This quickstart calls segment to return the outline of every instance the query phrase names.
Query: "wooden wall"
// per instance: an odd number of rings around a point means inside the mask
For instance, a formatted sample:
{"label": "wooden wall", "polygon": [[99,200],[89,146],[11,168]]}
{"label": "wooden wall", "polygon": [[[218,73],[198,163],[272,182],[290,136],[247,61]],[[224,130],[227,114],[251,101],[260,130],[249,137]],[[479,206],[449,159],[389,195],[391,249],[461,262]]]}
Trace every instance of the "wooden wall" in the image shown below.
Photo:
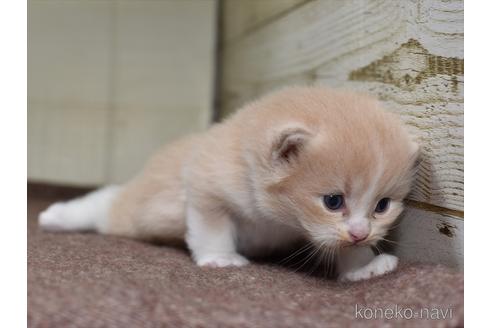
{"label": "wooden wall", "polygon": [[220,109],[224,117],[246,102],[271,90],[288,84],[322,84],[366,91],[378,96],[389,110],[399,113],[408,126],[419,138],[422,147],[423,159],[409,207],[401,226],[412,233],[403,234],[403,244],[396,250],[405,257],[445,263],[462,268],[463,232],[463,102],[464,63],[463,0],[457,0],[270,0],[252,0],[248,1],[224,0],[222,6]]}
{"label": "wooden wall", "polygon": [[168,0],[164,1],[142,0],[137,1],[111,0],[88,1],[84,0],[29,0],[28,5],[28,178],[32,181],[76,185],[95,185],[125,181],[140,168],[152,152],[162,144],[181,135],[206,128],[211,119],[215,63],[216,0]]}

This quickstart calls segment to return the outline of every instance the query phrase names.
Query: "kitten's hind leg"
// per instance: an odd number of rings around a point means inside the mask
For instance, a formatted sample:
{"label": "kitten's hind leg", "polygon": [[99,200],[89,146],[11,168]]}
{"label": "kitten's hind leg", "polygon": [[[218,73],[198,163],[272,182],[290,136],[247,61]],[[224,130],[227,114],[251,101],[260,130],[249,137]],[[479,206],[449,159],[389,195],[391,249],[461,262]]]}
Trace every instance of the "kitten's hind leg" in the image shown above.
{"label": "kitten's hind leg", "polygon": [[96,231],[101,233],[105,233],[111,204],[114,198],[120,189],[120,186],[108,186],[90,193],[82,197],[64,202],[58,202],[50,206],[44,211],[39,214],[39,224],[44,229],[52,231]]}
{"label": "kitten's hind leg", "polygon": [[224,212],[215,210],[213,211],[200,211],[188,204],[187,213],[187,228],[186,241],[196,263],[200,266],[225,267],[226,266],[242,266],[250,263],[246,258],[236,252],[235,237],[235,227],[228,214]]}
{"label": "kitten's hind leg", "polygon": [[348,248],[342,251],[339,255],[338,265],[339,267],[339,281],[356,281],[363,280],[382,275],[395,270],[398,264],[398,259],[396,256],[388,254],[381,254],[376,256],[369,247],[354,247],[352,248]]}

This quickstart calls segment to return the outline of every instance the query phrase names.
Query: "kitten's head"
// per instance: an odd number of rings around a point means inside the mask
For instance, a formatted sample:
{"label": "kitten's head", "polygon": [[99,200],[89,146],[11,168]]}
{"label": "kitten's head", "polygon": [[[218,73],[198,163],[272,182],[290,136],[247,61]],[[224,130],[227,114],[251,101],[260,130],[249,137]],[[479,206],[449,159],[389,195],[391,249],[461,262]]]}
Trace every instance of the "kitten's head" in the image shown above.
{"label": "kitten's head", "polygon": [[282,92],[271,97],[265,104],[269,115],[277,116],[275,127],[269,130],[267,159],[263,166],[267,169],[261,173],[264,183],[263,188],[262,207],[275,209],[277,215],[294,218],[312,240],[327,247],[372,244],[384,237],[403,209],[403,200],[410,190],[418,155],[418,146],[410,137],[396,115],[384,111],[376,100],[366,96],[320,88],[302,88],[289,92]]}

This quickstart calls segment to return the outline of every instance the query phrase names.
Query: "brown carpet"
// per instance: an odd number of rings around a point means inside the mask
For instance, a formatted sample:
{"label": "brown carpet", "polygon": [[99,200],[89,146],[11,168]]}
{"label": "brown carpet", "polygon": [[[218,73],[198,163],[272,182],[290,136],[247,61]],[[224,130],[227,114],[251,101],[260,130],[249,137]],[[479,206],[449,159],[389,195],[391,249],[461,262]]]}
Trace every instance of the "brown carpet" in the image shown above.
{"label": "brown carpet", "polygon": [[[458,327],[463,325],[463,275],[445,267],[417,264],[403,264],[395,273],[365,282],[342,285],[324,278],[315,277],[273,264],[255,264],[242,268],[208,269],[196,267],[184,250],[141,243],[136,241],[92,234],[45,233],[39,230],[36,221],[37,213],[53,201],[30,198],[28,209],[28,327],[264,327]],[[436,309],[444,311],[451,309],[453,318],[435,319]],[[394,311],[390,319],[380,319],[385,309]],[[416,315],[414,319],[407,319],[413,314],[406,308],[411,308]],[[426,319],[420,320],[421,313]]]}

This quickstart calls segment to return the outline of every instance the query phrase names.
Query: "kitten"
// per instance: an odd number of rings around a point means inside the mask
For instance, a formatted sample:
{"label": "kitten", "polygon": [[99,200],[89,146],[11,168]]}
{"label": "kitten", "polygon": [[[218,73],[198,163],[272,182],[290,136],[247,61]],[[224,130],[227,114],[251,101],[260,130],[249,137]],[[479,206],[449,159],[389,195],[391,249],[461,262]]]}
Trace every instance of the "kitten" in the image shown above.
{"label": "kitten", "polygon": [[396,269],[398,258],[388,254],[374,255],[370,247],[383,238],[403,208],[402,201],[410,190],[419,149],[396,116],[381,109],[380,104],[369,96],[321,87],[291,87],[274,93],[247,105],[222,123],[213,125],[206,133],[190,136],[166,146],[152,158],[141,173],[125,185],[107,187],[75,200],[54,204],[40,214],[41,227],[51,230],[95,230],[102,233],[147,240],[159,240],[172,243],[185,241],[195,262],[200,266],[241,266],[249,263],[247,258],[266,255],[306,239],[326,250],[337,250],[339,279],[355,281],[383,274]]}

